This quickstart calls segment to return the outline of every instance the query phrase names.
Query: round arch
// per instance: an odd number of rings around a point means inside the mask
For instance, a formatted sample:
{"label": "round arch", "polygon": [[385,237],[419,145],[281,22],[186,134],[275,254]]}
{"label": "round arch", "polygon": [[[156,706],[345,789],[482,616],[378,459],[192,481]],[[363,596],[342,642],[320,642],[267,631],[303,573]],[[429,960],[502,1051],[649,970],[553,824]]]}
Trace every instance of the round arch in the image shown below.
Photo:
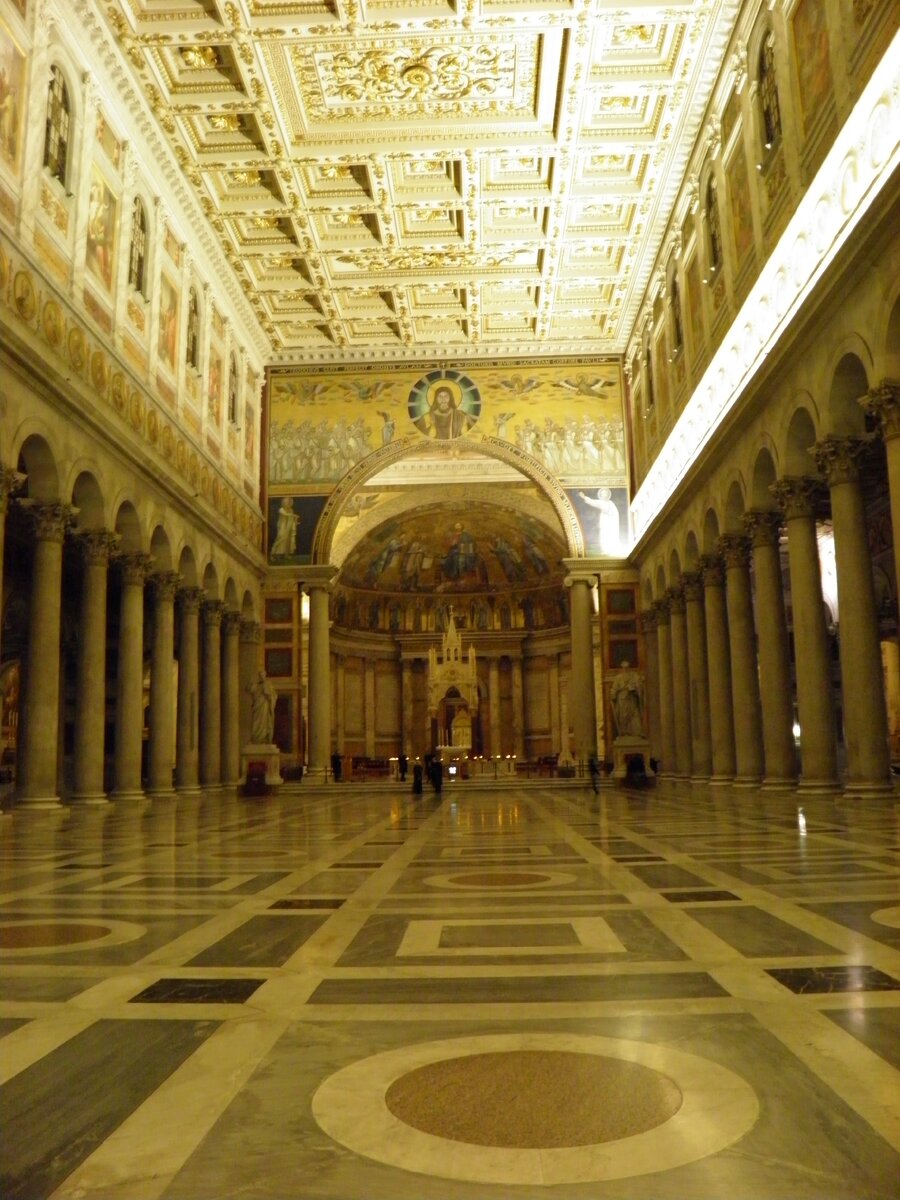
{"label": "round arch", "polygon": [[[473,450],[515,468],[538,486],[551,502],[559,519],[561,530],[565,538],[569,557],[584,557],[584,544],[579,519],[564,490],[555,477],[537,460],[520,449],[486,434],[481,440],[463,437],[455,439],[450,443],[454,449]],[[380,471],[421,448],[421,438],[410,435],[379,448],[349,470],[341,479],[327,500],[317,525],[312,547],[311,562],[316,565],[329,563],[338,522],[347,504],[359,488]]]}

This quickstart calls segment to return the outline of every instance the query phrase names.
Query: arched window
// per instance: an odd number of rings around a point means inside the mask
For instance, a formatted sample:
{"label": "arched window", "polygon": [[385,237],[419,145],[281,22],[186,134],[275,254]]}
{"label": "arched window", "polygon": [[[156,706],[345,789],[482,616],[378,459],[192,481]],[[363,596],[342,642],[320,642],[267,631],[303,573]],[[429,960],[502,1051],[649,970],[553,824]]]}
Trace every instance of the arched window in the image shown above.
{"label": "arched window", "polygon": [[672,342],[674,351],[679,351],[683,346],[683,328],[681,302],[677,274],[673,271],[670,281],[669,290],[672,326]]}
{"label": "arched window", "polygon": [[70,105],[67,87],[61,71],[55,64],[51,69],[51,75],[48,98],[44,155],[44,165],[52,176],[65,186],[67,175],[67,167],[70,136]]}
{"label": "arched window", "polygon": [[199,355],[200,327],[199,304],[196,290],[192,287],[189,293],[186,345],[186,363],[195,369],[199,369]]}
{"label": "arched window", "polygon": [[781,135],[781,122],[774,54],[774,35],[770,32],[763,40],[760,50],[758,65],[758,91],[762,116],[765,149],[770,149]]}
{"label": "arched window", "polygon": [[706,214],[708,237],[709,263],[710,271],[715,272],[720,266],[722,262],[722,240],[717,188],[714,178],[710,175],[706,191]]}
{"label": "arched window", "polygon": [[238,384],[237,363],[233,353],[230,358],[228,384],[228,421],[233,425],[237,424]]}
{"label": "arched window", "polygon": [[131,243],[129,265],[129,283],[137,291],[143,295],[145,286],[146,241],[146,213],[142,202],[139,197],[135,197],[133,211]]}

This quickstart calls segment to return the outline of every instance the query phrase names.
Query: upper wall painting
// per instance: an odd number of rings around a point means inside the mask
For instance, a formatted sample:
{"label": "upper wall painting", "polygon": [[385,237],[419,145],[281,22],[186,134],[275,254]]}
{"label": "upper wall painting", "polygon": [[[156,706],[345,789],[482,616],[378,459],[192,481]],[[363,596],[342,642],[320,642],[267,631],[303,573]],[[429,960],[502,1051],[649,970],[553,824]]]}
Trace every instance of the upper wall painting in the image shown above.
{"label": "upper wall painting", "polygon": [[0,21],[0,160],[18,176],[21,158],[22,136],[22,123],[25,111],[26,83],[26,58],[5,25]]}
{"label": "upper wall painting", "polygon": [[360,460],[399,437],[421,437],[423,444],[467,439],[497,438],[527,453],[565,485],[623,487],[627,483],[621,371],[617,359],[584,363],[466,365],[465,370],[450,368],[384,368],[370,372],[344,368],[318,372],[274,371],[271,378],[269,420],[269,487],[276,492],[333,485]]}

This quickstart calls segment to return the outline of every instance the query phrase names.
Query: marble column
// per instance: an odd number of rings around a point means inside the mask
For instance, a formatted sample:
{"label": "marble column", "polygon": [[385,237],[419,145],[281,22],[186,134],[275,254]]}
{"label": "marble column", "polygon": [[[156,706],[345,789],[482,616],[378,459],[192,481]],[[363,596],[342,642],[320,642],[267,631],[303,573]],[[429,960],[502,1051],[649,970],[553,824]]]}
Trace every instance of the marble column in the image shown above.
{"label": "marble column", "polygon": [[416,755],[418,748],[414,743],[413,732],[413,663],[411,659],[403,659],[401,663],[401,752],[412,758]]}
{"label": "marble column", "polygon": [[165,571],[152,574],[149,580],[153,597],[153,638],[151,650],[149,713],[148,779],[146,791],[148,795],[163,796],[174,794],[173,774],[174,760],[174,600],[182,578],[177,572]]}
{"label": "marble column", "polygon": [[900,602],[900,381],[885,379],[860,399],[860,403],[868,414],[878,421],[885,445],[889,489],[893,547],[895,564],[895,594]]}
{"label": "marble column", "polygon": [[106,698],[107,591],[109,558],[119,542],[119,535],[98,528],[80,533],[77,540],[83,557],[82,589],[77,638],[76,690],[73,760],[73,803],[105,804],[104,773]]}
{"label": "marble column", "polygon": [[754,571],[760,688],[762,697],[762,722],[765,768],[763,787],[770,788],[794,787],[797,777],[793,730],[794,710],[789,647],[779,544],[782,522],[780,513],[763,510],[752,510],[745,513],[744,524],[751,541]]}
{"label": "marble column", "polygon": [[869,449],[867,439],[829,436],[815,444],[812,451],[829,488],[833,526],[839,614],[839,639],[847,765],[847,791],[891,791],[889,740],[879,630],[859,463]]}
{"label": "marble column", "polygon": [[488,692],[490,735],[490,755],[495,759],[502,754],[500,699],[500,685],[499,660],[495,657],[491,657],[488,664],[489,684]]}
{"label": "marble column", "polygon": [[141,777],[143,738],[144,585],[152,560],[149,555],[142,553],[125,553],[115,559],[120,572],[120,609],[118,639],[118,664],[116,692],[114,754],[112,799],[120,800],[144,799]]}
{"label": "marble column", "polygon": [[259,623],[249,619],[242,618],[240,622],[239,661],[239,747],[243,748],[250,740],[252,698],[251,700],[250,689],[259,672],[259,649],[261,641],[261,628]]}
{"label": "marble column", "polygon": [[188,587],[178,591],[179,613],[178,695],[176,729],[176,787],[178,792],[195,793],[199,791],[199,614],[201,601],[205,593],[200,588]]}
{"label": "marble column", "polygon": [[575,570],[571,561],[565,564],[571,569],[564,581],[570,592],[571,665],[568,704],[568,711],[572,719],[575,757],[578,761],[586,762],[597,753],[595,689],[593,674],[593,639],[592,626],[593,612],[592,593],[597,581],[596,574]]}
{"label": "marble column", "polygon": [[561,709],[561,685],[559,665],[559,660],[557,654],[553,654],[549,657],[548,666],[548,686],[550,717],[551,751],[559,755],[560,761],[564,755],[569,758],[568,749],[568,736],[564,734]]}
{"label": "marble column", "polygon": [[76,511],[67,505],[26,499],[18,502],[29,512],[34,524],[34,551],[27,646],[24,667],[22,715],[18,753],[16,802],[18,807],[37,808],[56,808],[60,803],[57,782],[57,754],[59,719],[62,547],[66,529]]}
{"label": "marble column", "polygon": [[801,773],[799,791],[832,793],[838,786],[834,701],[831,662],[821,583],[821,575],[816,529],[816,507],[824,489],[819,481],[810,477],[783,477],[770,488],[783,513],[787,536],[800,742]]}
{"label": "marble column", "polygon": [[342,653],[333,656],[332,665],[335,678],[333,692],[334,714],[333,724],[335,735],[335,743],[334,748],[338,753],[343,754],[346,740],[346,680],[345,657]]}
{"label": "marble column", "polygon": [[26,476],[0,464],[0,611],[2,613],[4,566],[5,532],[6,517],[10,497],[23,486],[26,481]]}
{"label": "marble column", "polygon": [[329,596],[336,569],[330,566],[306,568],[302,587],[309,597],[309,756],[306,773],[313,779],[324,779],[330,762],[331,738],[330,634],[329,629]]}
{"label": "marble column", "polygon": [[640,614],[641,629],[644,637],[645,675],[645,697],[644,728],[650,742],[650,755],[657,760],[662,756],[659,716],[659,672],[657,626],[657,614],[654,608],[643,610]]}
{"label": "marble column", "polygon": [[725,591],[725,574],[724,565],[718,556],[708,555],[701,558],[704,593],[705,619],[706,625],[712,771],[709,784],[717,786],[732,783],[736,770],[732,682]]}
{"label": "marble column", "polygon": [[686,603],[682,588],[673,587],[668,590],[671,621],[671,643],[675,768],[675,776],[680,779],[690,778],[692,769],[691,706],[690,681],[688,667]]}
{"label": "marble column", "polygon": [[223,613],[221,632],[221,782],[228,787],[235,787],[240,782],[240,680],[239,639],[241,624],[240,614],[235,609]]}
{"label": "marble column", "polygon": [[660,772],[664,778],[674,778],[676,771],[675,736],[671,634],[671,617],[668,598],[654,602],[653,608],[656,614],[657,634],[661,746],[662,759]]}
{"label": "marble column", "polygon": [[748,539],[741,534],[729,533],[722,537],[720,544],[726,567],[726,597],[732,677],[732,703],[734,716],[736,768],[734,782],[735,786],[759,785],[763,772],[762,725],[755,629],[753,615],[749,565],[750,548]]}
{"label": "marble column", "polygon": [[704,585],[700,571],[683,573],[683,585],[686,609],[690,695],[692,779],[700,781],[709,781],[712,769],[710,706],[707,649],[707,638],[704,605]]}
{"label": "marble column", "polygon": [[200,718],[200,784],[205,789],[219,788],[221,782],[221,626],[224,610],[223,602],[216,600],[207,600],[201,608],[202,647]]}
{"label": "marble column", "polygon": [[367,757],[374,758],[376,754],[376,693],[375,664],[372,658],[364,658],[363,671],[364,697],[364,746]]}
{"label": "marble column", "polygon": [[521,658],[513,658],[511,662],[512,676],[513,734],[513,752],[517,760],[524,760],[524,701],[523,668]]}

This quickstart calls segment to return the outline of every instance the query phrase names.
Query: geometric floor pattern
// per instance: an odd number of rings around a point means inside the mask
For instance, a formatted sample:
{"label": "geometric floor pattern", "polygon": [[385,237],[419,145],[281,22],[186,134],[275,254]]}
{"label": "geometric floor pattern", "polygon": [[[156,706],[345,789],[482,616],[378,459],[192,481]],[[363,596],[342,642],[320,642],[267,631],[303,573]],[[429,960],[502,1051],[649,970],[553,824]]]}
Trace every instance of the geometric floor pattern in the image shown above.
{"label": "geometric floor pattern", "polygon": [[0,1194],[6,1200],[500,1200],[886,1200],[897,1195],[900,1166],[900,839],[894,798],[862,801],[668,785],[637,792],[535,786],[497,790],[462,782],[423,798],[391,786],[304,788],[252,800],[225,790],[194,798],[0,816],[0,1117],[4,1131]]}

